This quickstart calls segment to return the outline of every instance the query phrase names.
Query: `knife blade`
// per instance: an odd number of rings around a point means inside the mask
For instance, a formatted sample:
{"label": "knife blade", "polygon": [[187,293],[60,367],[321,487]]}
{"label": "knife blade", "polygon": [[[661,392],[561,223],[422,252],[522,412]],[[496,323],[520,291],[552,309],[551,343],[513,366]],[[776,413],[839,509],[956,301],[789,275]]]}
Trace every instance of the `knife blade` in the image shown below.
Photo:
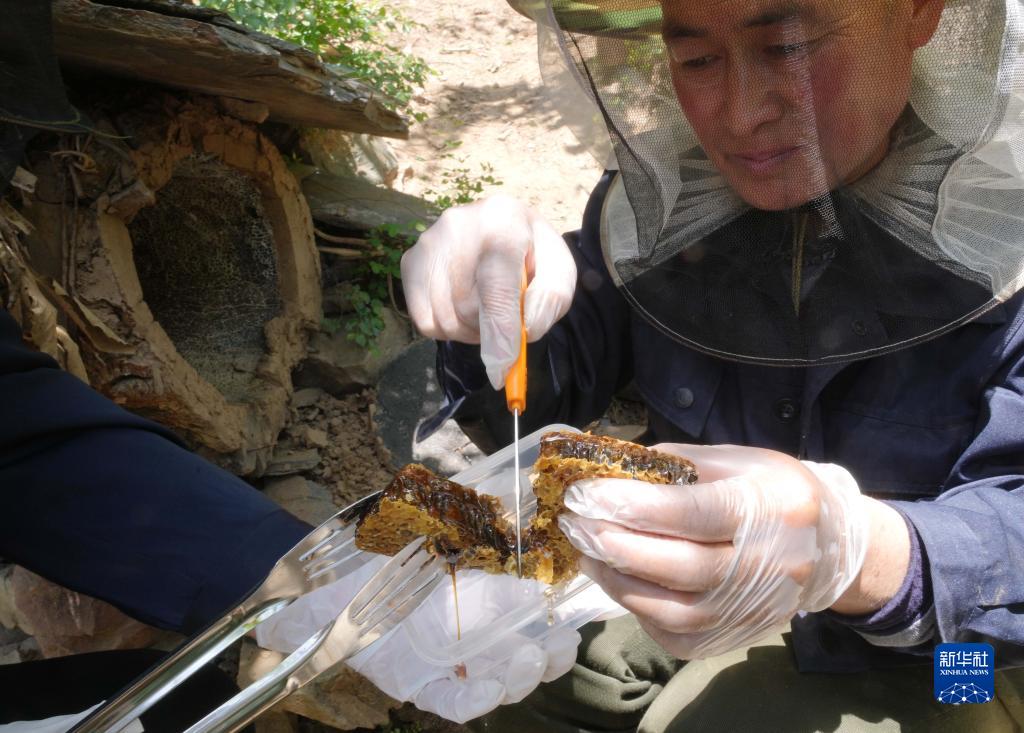
{"label": "knife blade", "polygon": [[513,417],[514,441],[514,461],[515,481],[514,490],[515,512],[515,530],[517,573],[522,578],[522,537],[521,514],[521,490],[519,440],[519,416],[525,411],[527,374],[526,359],[527,338],[523,306],[527,284],[527,273],[524,265],[521,278],[520,295],[520,344],[517,358],[506,378],[505,389],[507,406]]}

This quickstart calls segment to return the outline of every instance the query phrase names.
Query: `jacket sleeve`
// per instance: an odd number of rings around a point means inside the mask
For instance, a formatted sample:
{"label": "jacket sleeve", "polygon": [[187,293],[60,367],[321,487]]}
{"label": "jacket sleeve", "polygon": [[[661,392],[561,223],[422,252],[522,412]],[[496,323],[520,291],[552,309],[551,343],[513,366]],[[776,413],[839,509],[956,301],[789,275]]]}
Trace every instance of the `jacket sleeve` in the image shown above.
{"label": "jacket sleeve", "polygon": [[0,544],[0,555],[64,586],[110,602],[138,620],[189,634],[218,616],[261,581],[277,559],[307,533],[310,528],[238,478],[186,450],[169,431],[118,407],[21,341],[20,327],[8,313],[0,311]]}
{"label": "jacket sleeve", "polygon": [[[931,643],[986,641],[994,646],[999,667],[1024,665],[1024,541],[1024,337],[1020,313],[1006,338],[1008,358],[985,386],[975,433],[951,472],[943,493],[932,501],[891,502],[915,528],[924,548],[925,562],[931,585],[933,607],[926,618]],[[921,632],[928,631],[923,624],[918,631],[919,641],[925,641]]]}
{"label": "jacket sleeve", "polygon": [[[524,434],[555,422],[581,427],[603,415],[615,393],[629,382],[633,373],[629,329],[629,308],[611,280],[603,261],[600,244],[600,215],[604,197],[615,174],[606,171],[587,204],[582,229],[565,237],[577,264],[577,286],[570,312],[543,338],[527,348],[527,406],[520,423]],[[422,439],[449,417],[453,417],[481,449],[490,452],[512,442],[512,425],[502,392],[494,390],[487,380],[477,346],[446,342],[438,345],[437,375],[446,398],[438,415],[424,423],[417,437]]]}

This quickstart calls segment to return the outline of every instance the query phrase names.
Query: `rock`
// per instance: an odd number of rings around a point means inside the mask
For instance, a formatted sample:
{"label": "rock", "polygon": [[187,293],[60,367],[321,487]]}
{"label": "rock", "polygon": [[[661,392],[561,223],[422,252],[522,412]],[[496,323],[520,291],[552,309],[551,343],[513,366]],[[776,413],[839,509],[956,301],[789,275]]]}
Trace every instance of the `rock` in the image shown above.
{"label": "rock", "polygon": [[435,472],[445,476],[452,476],[466,469],[485,455],[460,428],[454,420],[448,420],[434,434],[419,442],[412,442],[411,462],[419,463],[432,467]]}
{"label": "rock", "polygon": [[468,467],[483,454],[461,430],[455,421],[448,421],[434,434],[420,443],[413,442],[417,426],[423,419],[433,416],[439,408],[442,395],[436,381],[434,368],[436,349],[433,341],[422,340],[410,345],[381,373],[377,388],[377,410],[375,416],[383,443],[397,466],[417,461],[444,475],[450,476]]}
{"label": "rock", "polygon": [[17,644],[10,644],[8,645],[0,645],[0,665],[15,664],[19,663],[22,661]]}
{"label": "rock", "polygon": [[264,487],[265,495],[303,521],[316,526],[335,514],[338,510],[333,501],[330,491],[323,486],[299,476],[291,476],[284,478],[267,480]]}
{"label": "rock", "polygon": [[404,118],[381,103],[379,93],[359,81],[345,77],[304,48],[246,29],[224,14],[164,0],[135,0],[131,3],[78,0],[54,1],[54,46],[63,67],[76,67],[211,95],[265,105],[271,119],[299,126],[334,128],[394,137],[408,137],[408,126]]}
{"label": "rock", "polygon": [[[0,612],[0,665],[17,663],[25,660],[22,656],[22,644],[29,638],[20,629],[16,628],[13,616],[13,605],[10,610],[11,615],[8,617]],[[5,592],[0,588],[0,605],[4,602]],[[1,572],[6,575],[8,569],[4,568]],[[5,618],[9,619],[9,623],[5,622]]]}
{"label": "rock", "polygon": [[305,445],[315,448],[326,448],[329,444],[329,439],[327,433],[322,430],[308,426],[304,426],[298,432],[297,436]]}
{"label": "rock", "polygon": [[7,575],[3,585],[4,595],[10,594],[5,604],[8,614],[12,608],[15,626],[25,633],[34,637],[45,658],[103,650],[140,648],[152,645],[165,637],[165,633],[134,620],[107,603],[63,588],[19,567],[14,567]]}
{"label": "rock", "polygon": [[253,724],[255,733],[299,733],[299,726],[293,715],[283,712],[275,710],[269,710],[256,719]]}
{"label": "rock", "polygon": [[358,177],[376,185],[391,186],[398,177],[398,161],[385,139],[363,134],[353,134],[335,130],[308,128],[301,132],[301,144],[315,166],[326,173],[341,177]]}
{"label": "rock", "polygon": [[343,328],[332,334],[321,332],[315,335],[311,341],[310,354],[295,372],[293,379],[295,386],[303,388],[318,387],[335,396],[347,394],[375,383],[379,374],[411,341],[410,326],[390,309],[384,308],[380,313],[386,327],[378,337],[375,349],[368,349],[349,340]]}
{"label": "rock", "polygon": [[323,311],[325,317],[335,317],[353,312],[354,308],[351,301],[352,287],[351,283],[347,282],[342,282],[336,285],[326,287],[323,291]]}
{"label": "rock", "polygon": [[227,97],[219,97],[217,101],[222,110],[228,114],[236,118],[260,124],[267,120],[270,114],[269,106],[259,102],[251,102],[244,100]]}
{"label": "rock", "polygon": [[7,664],[13,664],[41,659],[43,655],[37,640],[27,636],[19,630],[6,632],[11,640],[0,644],[0,665]]}
{"label": "rock", "polygon": [[318,403],[324,397],[325,392],[318,388],[299,389],[293,393],[291,401],[291,407],[299,409],[309,407]]}
{"label": "rock", "polygon": [[367,181],[354,177],[341,177],[322,172],[316,172],[302,179],[301,185],[314,219],[318,222],[345,230],[368,231],[380,226],[390,224],[411,228],[418,223],[430,224],[438,217],[438,211],[423,200],[413,196],[374,185]]}
{"label": "rock", "polygon": [[310,470],[316,467],[320,461],[320,452],[314,449],[298,450],[279,449],[274,452],[264,473],[265,476],[285,476]]}
{"label": "rock", "polygon": [[[346,667],[340,665],[336,671],[326,673],[288,697],[271,710],[293,712],[341,730],[353,730],[363,728],[372,729],[389,724],[389,711],[400,704],[381,692],[362,676]],[[259,648],[255,643],[247,639],[243,643],[239,665],[238,684],[243,687],[267,672],[283,659],[284,655]]]}
{"label": "rock", "polygon": [[17,624],[14,600],[14,591],[11,583],[11,579],[15,566],[11,565],[6,565],[0,569],[0,626],[5,629],[12,630],[17,628]]}

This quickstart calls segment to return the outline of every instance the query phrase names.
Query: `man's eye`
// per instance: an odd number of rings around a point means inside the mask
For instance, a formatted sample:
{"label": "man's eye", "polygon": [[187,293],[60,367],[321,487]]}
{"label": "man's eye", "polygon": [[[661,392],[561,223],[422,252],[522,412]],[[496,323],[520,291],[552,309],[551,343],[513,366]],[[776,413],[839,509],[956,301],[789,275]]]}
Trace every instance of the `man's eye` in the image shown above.
{"label": "man's eye", "polygon": [[682,66],[688,69],[692,69],[696,70],[708,67],[717,57],[710,55],[705,55],[705,56],[689,59],[687,59],[681,62]]}

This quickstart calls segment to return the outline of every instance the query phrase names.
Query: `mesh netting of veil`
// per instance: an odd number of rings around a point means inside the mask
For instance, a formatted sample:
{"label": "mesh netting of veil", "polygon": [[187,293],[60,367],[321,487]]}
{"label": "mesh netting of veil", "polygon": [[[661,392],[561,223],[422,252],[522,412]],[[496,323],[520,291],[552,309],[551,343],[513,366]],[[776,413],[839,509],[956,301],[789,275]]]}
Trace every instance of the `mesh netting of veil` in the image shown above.
{"label": "mesh netting of veil", "polygon": [[[662,331],[705,352],[746,361],[771,364],[811,364],[854,359],[895,350],[934,337],[978,316],[1020,290],[1024,273],[1024,81],[1021,77],[1021,0],[950,0],[929,43],[914,53],[909,101],[890,131],[883,160],[851,182],[829,184],[826,170],[808,186],[819,192],[788,208],[765,210],[749,203],[712,161],[683,111],[673,88],[657,3],[629,0],[548,3],[527,6],[540,26],[540,56],[546,84],[564,103],[571,128],[599,155],[608,155],[599,142],[607,136],[620,174],[605,202],[602,237],[606,261],[615,280],[631,303]],[[827,161],[828,149],[843,145],[809,113],[803,139]],[[786,71],[797,76],[822,71],[796,65]]]}

